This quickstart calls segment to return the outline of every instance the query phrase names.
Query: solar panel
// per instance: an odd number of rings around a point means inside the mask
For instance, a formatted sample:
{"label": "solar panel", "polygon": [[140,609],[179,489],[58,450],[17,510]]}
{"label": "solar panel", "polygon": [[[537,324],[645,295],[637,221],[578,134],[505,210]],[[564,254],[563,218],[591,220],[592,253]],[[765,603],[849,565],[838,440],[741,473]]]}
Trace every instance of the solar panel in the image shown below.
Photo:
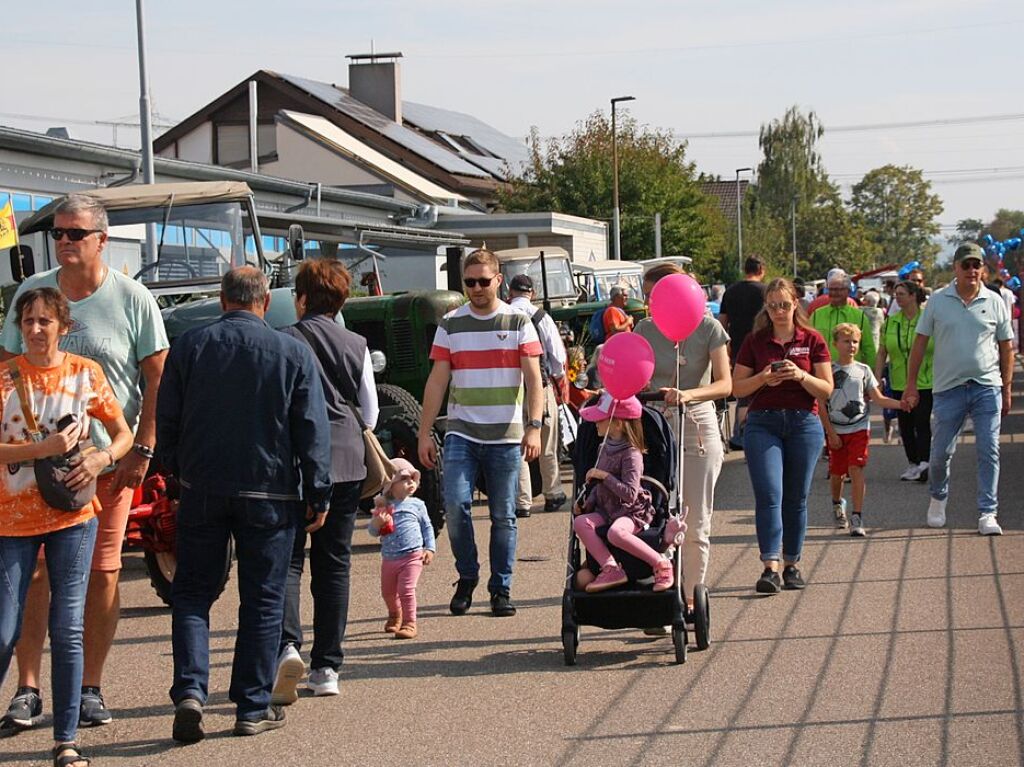
{"label": "solar panel", "polygon": [[279,73],[279,77],[341,112],[378,132],[417,155],[428,160],[449,173],[480,178],[490,178],[491,174],[474,165],[426,137],[409,128],[399,124],[350,96],[347,92],[331,84]]}

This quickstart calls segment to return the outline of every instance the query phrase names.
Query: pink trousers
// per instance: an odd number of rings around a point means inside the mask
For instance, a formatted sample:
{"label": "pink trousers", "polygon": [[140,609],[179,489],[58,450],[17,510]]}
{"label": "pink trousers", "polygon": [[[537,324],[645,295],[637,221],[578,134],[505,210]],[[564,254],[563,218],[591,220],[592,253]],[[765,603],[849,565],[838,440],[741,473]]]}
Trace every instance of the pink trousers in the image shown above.
{"label": "pink trousers", "polygon": [[397,615],[401,612],[403,624],[415,623],[417,606],[416,589],[423,567],[421,550],[417,550],[395,560],[382,559],[381,572],[381,593],[390,615]]}
{"label": "pink trousers", "polygon": [[[626,516],[616,519],[609,528],[607,534],[608,542],[618,548],[631,554],[650,565],[652,569],[663,559],[661,555],[636,536],[641,529],[631,517]],[[597,529],[607,523],[605,517],[601,513],[594,512],[576,517],[573,524],[574,530],[588,551],[602,568],[615,563],[613,556],[605,543],[597,533]]]}

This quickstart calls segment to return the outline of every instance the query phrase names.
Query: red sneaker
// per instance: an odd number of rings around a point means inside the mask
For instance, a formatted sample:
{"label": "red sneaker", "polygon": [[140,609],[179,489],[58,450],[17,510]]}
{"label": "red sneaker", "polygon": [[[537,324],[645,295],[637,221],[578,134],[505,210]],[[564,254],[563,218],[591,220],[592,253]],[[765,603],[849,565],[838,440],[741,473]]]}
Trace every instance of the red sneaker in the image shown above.
{"label": "red sneaker", "polygon": [[661,592],[670,589],[674,583],[674,568],[671,561],[663,559],[659,563],[654,569],[655,578],[653,588],[653,592]]}

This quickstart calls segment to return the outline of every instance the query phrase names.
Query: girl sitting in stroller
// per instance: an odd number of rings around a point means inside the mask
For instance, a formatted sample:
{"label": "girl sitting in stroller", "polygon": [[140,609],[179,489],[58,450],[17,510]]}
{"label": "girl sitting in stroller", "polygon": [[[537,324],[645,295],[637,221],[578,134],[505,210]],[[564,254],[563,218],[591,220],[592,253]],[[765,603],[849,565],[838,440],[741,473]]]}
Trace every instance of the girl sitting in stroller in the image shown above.
{"label": "girl sitting in stroller", "polygon": [[[641,487],[640,481],[643,471],[644,435],[641,421],[642,407],[636,396],[617,402],[605,391],[596,403],[579,410],[582,419],[596,423],[597,432],[604,440],[596,465],[586,473],[586,482],[592,488],[582,506],[578,501],[574,506],[574,531],[601,568],[600,573],[584,587],[590,593],[604,591],[627,583],[629,578],[598,533],[598,529],[608,525],[607,542],[650,565],[654,573],[654,592],[666,591],[674,585],[673,563],[636,536],[651,523],[655,513],[650,493]],[[681,519],[668,523],[673,526],[682,525]],[[677,529],[672,529],[671,537],[675,536]]]}

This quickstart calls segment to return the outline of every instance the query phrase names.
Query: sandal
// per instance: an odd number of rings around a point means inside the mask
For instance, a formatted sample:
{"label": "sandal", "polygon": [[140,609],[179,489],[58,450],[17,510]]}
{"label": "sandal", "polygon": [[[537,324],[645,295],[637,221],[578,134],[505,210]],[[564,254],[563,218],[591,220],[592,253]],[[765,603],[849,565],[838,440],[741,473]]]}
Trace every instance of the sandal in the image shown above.
{"label": "sandal", "polygon": [[68,743],[62,743],[54,746],[52,750],[53,762],[53,767],[69,767],[78,763],[85,763],[87,766],[91,761],[88,757],[84,756],[76,743],[72,742]]}

